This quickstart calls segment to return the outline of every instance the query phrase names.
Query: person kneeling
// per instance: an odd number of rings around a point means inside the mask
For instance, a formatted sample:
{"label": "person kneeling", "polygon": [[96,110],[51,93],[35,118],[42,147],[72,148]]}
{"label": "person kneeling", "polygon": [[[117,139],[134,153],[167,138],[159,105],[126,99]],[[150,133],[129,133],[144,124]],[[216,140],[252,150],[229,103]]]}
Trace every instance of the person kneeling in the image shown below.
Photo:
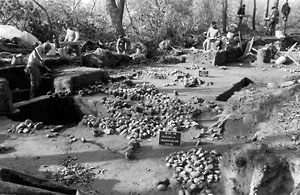
{"label": "person kneeling", "polygon": [[129,39],[127,39],[124,35],[120,35],[117,41],[116,48],[118,54],[123,53],[121,54],[125,54],[129,52],[128,51],[130,47],[130,43]]}
{"label": "person kneeling", "polygon": [[212,49],[211,46],[213,44],[217,45],[218,40],[220,37],[220,33],[218,27],[217,29],[217,24],[214,20],[211,24],[211,27],[208,29],[207,34],[207,38],[203,43],[203,50],[207,51]]}

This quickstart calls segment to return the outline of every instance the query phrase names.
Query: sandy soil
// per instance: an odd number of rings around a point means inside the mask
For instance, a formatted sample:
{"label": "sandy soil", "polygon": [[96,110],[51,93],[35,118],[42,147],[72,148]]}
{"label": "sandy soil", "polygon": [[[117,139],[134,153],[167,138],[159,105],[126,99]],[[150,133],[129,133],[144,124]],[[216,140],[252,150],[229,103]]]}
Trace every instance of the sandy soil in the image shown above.
{"label": "sandy soil", "polygon": [[[124,149],[128,142],[125,138],[115,135],[99,137],[94,137],[91,130],[76,124],[60,133],[60,136],[52,139],[46,138],[46,131],[40,132],[30,135],[8,134],[6,130],[13,122],[5,117],[1,117],[0,122],[0,144],[7,146],[12,146],[14,150],[6,154],[0,154],[0,165],[38,176],[44,177],[47,170],[52,171],[56,169],[58,163],[69,155],[76,156],[81,163],[91,165],[96,167],[97,178],[92,184],[92,188],[99,192],[96,194],[110,195],[136,194],[147,195],[169,195],[177,194],[177,189],[176,185],[171,185],[170,189],[164,192],[157,191],[154,184],[158,179],[162,179],[166,177],[170,178],[173,171],[165,166],[164,159],[171,152],[182,150],[187,150],[195,146],[196,141],[190,138],[198,133],[191,130],[187,132],[183,133],[182,143],[182,147],[171,147],[159,146],[157,138],[145,140],[141,143],[142,148],[137,155],[138,160],[132,161],[127,161],[124,157]],[[209,76],[203,80],[215,83],[211,86],[204,86],[193,88],[184,88],[182,82],[179,86],[163,87],[166,82],[172,82],[172,80],[163,80],[153,79],[137,80],[137,82],[149,82],[154,84],[169,95],[174,96],[173,90],[179,91],[179,99],[188,100],[193,96],[201,97],[210,100],[214,100],[216,96],[231,87],[233,83],[237,82],[246,76],[257,83],[264,84],[271,82],[279,82],[285,79],[285,76],[290,76],[295,75],[277,67],[271,67],[270,65],[238,64],[232,64],[224,70],[207,65],[205,66],[209,72]],[[248,140],[241,140],[229,141],[225,140],[212,143],[208,142],[201,146],[207,149],[215,149],[221,153],[236,146],[244,143]],[[197,76],[199,70],[185,70],[183,66],[191,66],[194,64],[179,64],[175,65],[154,66],[164,69],[177,69],[182,70],[191,74]],[[78,141],[71,144],[68,143],[70,134],[78,138],[85,137],[88,142],[84,143]],[[121,73],[134,69],[154,67],[136,66],[124,69]],[[208,117],[201,125],[208,126],[213,122]],[[285,69],[294,69],[297,67],[289,65]],[[106,170],[102,173],[97,173],[102,169]],[[120,72],[115,69],[114,73]],[[222,105],[227,103],[220,102]]]}

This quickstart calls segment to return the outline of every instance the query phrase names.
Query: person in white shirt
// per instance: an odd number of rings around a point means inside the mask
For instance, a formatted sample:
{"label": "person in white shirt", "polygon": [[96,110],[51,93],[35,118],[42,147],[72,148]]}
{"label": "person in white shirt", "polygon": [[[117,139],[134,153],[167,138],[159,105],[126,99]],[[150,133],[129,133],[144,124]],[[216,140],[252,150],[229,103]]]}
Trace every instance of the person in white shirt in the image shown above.
{"label": "person in white shirt", "polygon": [[79,32],[75,27],[74,29],[73,25],[68,24],[66,34],[64,41],[72,42],[76,42],[79,40],[80,34],[79,36]]}
{"label": "person in white shirt", "polygon": [[209,51],[212,42],[216,42],[220,37],[220,33],[218,27],[217,29],[217,24],[214,20],[211,24],[211,26],[208,30],[206,35],[207,39],[203,42],[203,50],[207,51],[208,49]]}
{"label": "person in white shirt", "polygon": [[51,45],[49,43],[45,43],[43,44],[38,46],[33,50],[29,56],[27,64],[24,71],[30,76],[30,99],[36,97],[41,81],[41,68],[45,68],[47,71],[51,72],[51,70],[47,67],[44,64],[44,59],[46,55],[51,49]]}

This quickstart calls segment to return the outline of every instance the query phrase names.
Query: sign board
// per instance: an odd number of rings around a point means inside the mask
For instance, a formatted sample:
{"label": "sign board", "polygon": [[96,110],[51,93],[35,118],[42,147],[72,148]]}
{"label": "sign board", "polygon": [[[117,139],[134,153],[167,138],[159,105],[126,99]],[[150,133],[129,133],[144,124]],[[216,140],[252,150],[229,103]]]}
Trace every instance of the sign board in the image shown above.
{"label": "sign board", "polygon": [[181,132],[164,131],[160,131],[159,136],[159,145],[165,145],[176,146],[180,146],[181,144]]}

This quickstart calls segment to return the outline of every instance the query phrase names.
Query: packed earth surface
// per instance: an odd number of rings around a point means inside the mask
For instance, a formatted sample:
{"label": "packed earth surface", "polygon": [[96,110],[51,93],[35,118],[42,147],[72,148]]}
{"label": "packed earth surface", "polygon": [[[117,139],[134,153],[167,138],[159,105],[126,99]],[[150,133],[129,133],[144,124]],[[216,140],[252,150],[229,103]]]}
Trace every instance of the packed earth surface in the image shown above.
{"label": "packed earth surface", "polygon": [[[184,128],[179,130],[182,134],[180,146],[169,146],[159,145],[158,137],[159,131],[175,128],[167,117],[165,126],[160,126],[154,122],[148,127],[147,121],[137,125],[140,129],[122,133],[125,128],[114,129],[107,126],[110,121],[119,117],[108,112],[106,107],[94,109],[103,113],[90,112],[83,118],[76,118],[72,109],[62,111],[68,117],[57,113],[58,117],[74,118],[67,124],[48,124],[54,121],[32,121],[43,122],[50,127],[29,133],[18,133],[11,129],[13,125],[32,118],[25,116],[21,119],[3,116],[0,121],[1,125],[0,141],[2,146],[9,149],[0,155],[0,165],[76,188],[86,194],[119,195],[131,194],[149,195],[194,194],[237,195],[241,194],[278,195],[298,194],[297,187],[300,181],[299,174],[299,125],[298,118],[300,117],[298,95],[300,89],[297,76],[297,64],[286,65],[247,63],[232,63],[225,67],[213,66],[209,63],[189,63],[170,64],[132,65],[118,69],[107,70],[111,76],[134,75],[130,80],[141,88],[153,86],[155,92],[147,92],[132,99],[128,98],[126,102],[131,105],[135,105],[132,115],[139,112],[137,104],[143,102],[153,106],[153,97],[164,98],[172,104],[178,100],[200,111],[191,119],[188,112],[179,114],[177,120],[182,120]],[[106,93],[84,94],[84,91],[79,91],[73,96],[84,102],[103,101],[109,108],[116,100],[122,100],[124,93],[113,91]],[[216,98],[246,77],[253,82],[225,101],[217,101]],[[89,170],[83,173],[85,178],[76,182],[62,172],[68,169],[63,162],[69,159],[72,163],[67,164],[74,170],[84,166]],[[184,87],[188,81],[182,81],[177,73],[187,73],[200,79],[201,85]],[[95,122],[103,125],[103,132],[95,131]],[[65,125],[60,129],[51,133],[51,125]],[[199,78],[199,70],[208,70],[208,75]],[[131,140],[139,143],[137,149],[133,147],[129,148]],[[34,108],[36,114],[51,111]],[[150,120],[157,114],[149,114]],[[110,89],[120,89],[115,87],[113,83]],[[92,111],[93,103],[89,103]],[[131,117],[123,119],[130,121]],[[148,131],[140,130],[145,127]]]}

